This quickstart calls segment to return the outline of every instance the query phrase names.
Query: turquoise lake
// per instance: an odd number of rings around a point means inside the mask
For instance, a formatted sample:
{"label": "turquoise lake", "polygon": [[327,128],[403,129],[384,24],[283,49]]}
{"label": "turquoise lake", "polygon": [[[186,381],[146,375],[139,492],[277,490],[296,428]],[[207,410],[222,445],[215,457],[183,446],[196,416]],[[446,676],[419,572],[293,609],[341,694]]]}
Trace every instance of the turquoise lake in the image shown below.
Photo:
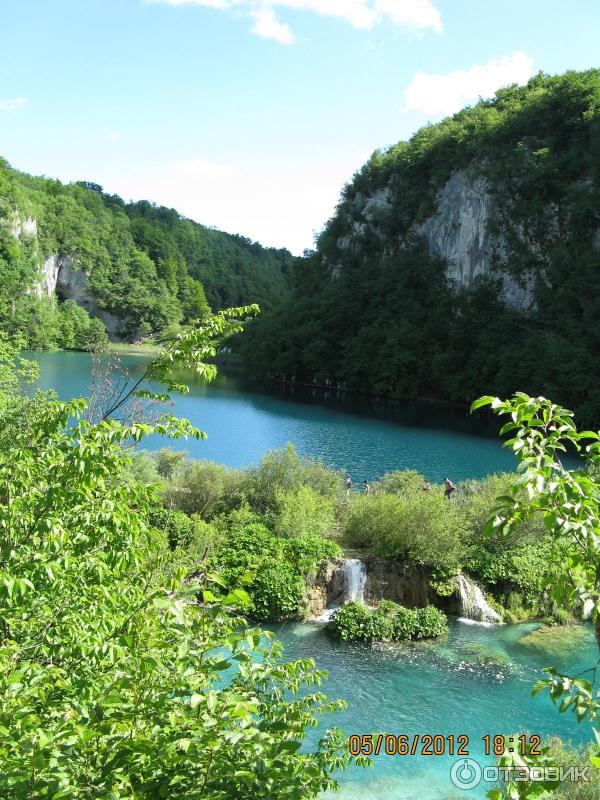
{"label": "turquoise lake", "polygon": [[[349,471],[357,485],[366,479],[372,480],[389,471],[407,468],[417,469],[433,481],[440,481],[447,476],[456,481],[514,468],[515,460],[493,434],[500,426],[497,420],[485,422],[483,414],[472,417],[465,410],[453,411],[426,404],[375,401],[316,389],[265,387],[243,381],[240,377],[223,374],[210,386],[191,375],[184,376],[191,386],[189,395],[175,396],[174,413],[189,420],[209,435],[205,441],[168,442],[157,437],[145,442],[144,447],[151,449],[167,446],[186,449],[193,457],[217,461],[233,467],[243,467],[259,461],[266,451],[293,443],[300,453],[322,460],[328,465]],[[46,352],[34,354],[41,367],[40,387],[55,389],[63,400],[88,394],[91,377],[91,360],[89,354],[76,352]],[[139,375],[144,363],[143,357],[130,356],[121,359],[132,376]]]}
{"label": "turquoise lake", "polygon": [[[452,622],[449,636],[440,642],[414,643],[382,650],[333,642],[317,624],[270,626],[284,644],[286,658],[311,657],[330,675],[324,691],[349,702],[347,710],[326,721],[341,726],[348,735],[375,733],[470,736],[469,753],[481,765],[494,763],[483,754],[482,736],[527,732],[545,737],[554,734],[577,743],[588,742],[591,734],[588,725],[577,726],[572,715],[560,715],[546,695],[531,698],[531,686],[549,664],[572,674],[594,666],[599,656],[590,627],[563,632],[557,646],[544,650],[523,640],[537,625],[484,626]],[[292,442],[300,452],[350,472],[356,484],[394,469],[416,468],[437,482],[447,475],[456,481],[514,468],[514,459],[492,434],[497,422],[487,428],[464,412],[452,412],[427,405],[377,403],[315,390],[270,390],[243,382],[239,377],[222,375],[212,386],[192,380],[190,395],[177,397],[174,412],[187,418],[210,435],[202,442],[170,442],[155,437],[144,444],[149,449],[167,446],[186,448],[191,455],[238,467],[258,462],[267,450]],[[346,800],[482,800],[488,787],[481,784],[467,791],[453,787],[449,774],[457,756],[379,756],[371,769],[354,768],[340,775],[341,792],[333,796]],[[41,369],[40,387],[55,389],[63,399],[88,394],[92,366],[87,353],[36,353]],[[143,368],[143,358],[129,357],[122,360],[134,376]]]}
{"label": "turquoise lake", "polygon": [[[410,643],[381,650],[333,641],[317,625],[271,626],[285,646],[286,658],[311,657],[330,674],[325,687],[328,696],[345,698],[348,708],[329,722],[341,726],[348,735],[384,732],[396,735],[464,735],[469,737],[469,756],[481,766],[494,764],[493,758],[484,755],[483,735],[510,735],[526,732],[544,737],[557,734],[575,744],[589,742],[592,736],[589,724],[577,725],[573,715],[561,715],[545,693],[531,698],[531,685],[542,676],[542,668],[551,664],[571,675],[596,665],[599,656],[591,626],[574,628],[561,636],[560,651],[540,649],[525,638],[539,626],[531,624],[486,627],[454,621],[446,640],[438,643]],[[327,800],[456,800],[482,800],[491,786],[483,783],[469,790],[458,790],[450,780],[451,766],[462,759],[446,756],[377,756],[371,768],[354,767],[340,776],[341,792],[327,796]]]}

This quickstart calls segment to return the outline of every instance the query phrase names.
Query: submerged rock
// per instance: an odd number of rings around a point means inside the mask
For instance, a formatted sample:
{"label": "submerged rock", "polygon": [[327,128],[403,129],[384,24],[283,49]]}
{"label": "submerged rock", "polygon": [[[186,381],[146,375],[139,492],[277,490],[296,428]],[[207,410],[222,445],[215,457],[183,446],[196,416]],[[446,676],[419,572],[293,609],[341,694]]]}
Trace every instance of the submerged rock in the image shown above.
{"label": "submerged rock", "polygon": [[575,624],[573,625],[563,625],[542,626],[524,635],[519,641],[519,645],[533,650],[547,657],[555,657],[558,652],[563,656],[574,651],[579,651],[588,639],[594,638],[591,626]]}

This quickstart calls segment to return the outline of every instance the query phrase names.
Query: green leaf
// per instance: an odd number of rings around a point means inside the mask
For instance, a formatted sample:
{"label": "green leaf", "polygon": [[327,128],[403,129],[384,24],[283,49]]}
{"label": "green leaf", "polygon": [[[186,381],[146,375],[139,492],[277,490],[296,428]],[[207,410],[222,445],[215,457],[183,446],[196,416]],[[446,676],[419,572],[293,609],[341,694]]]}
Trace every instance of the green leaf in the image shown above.
{"label": "green leaf", "polygon": [[483,396],[473,401],[470,407],[471,413],[485,406],[490,405],[497,399],[492,396]]}

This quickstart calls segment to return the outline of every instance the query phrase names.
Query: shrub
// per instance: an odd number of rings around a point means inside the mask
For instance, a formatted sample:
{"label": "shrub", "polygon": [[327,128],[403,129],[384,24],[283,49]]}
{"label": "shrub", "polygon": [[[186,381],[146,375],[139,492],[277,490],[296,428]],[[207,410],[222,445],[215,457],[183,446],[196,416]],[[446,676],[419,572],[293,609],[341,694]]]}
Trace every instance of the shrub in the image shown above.
{"label": "shrub", "polygon": [[355,497],[350,504],[344,534],[346,542],[353,547],[367,548],[372,554],[382,557],[414,561],[420,564],[451,571],[458,569],[464,554],[464,542],[466,535],[464,516],[455,504],[444,499],[443,495],[422,492],[406,496],[380,495]]}
{"label": "shrub", "polygon": [[141,451],[134,454],[131,459],[124,457],[123,465],[124,469],[124,480],[128,483],[141,483],[145,485],[158,485],[161,481],[160,476],[156,468],[156,464],[154,459],[150,453],[146,451]]}
{"label": "shrub", "polygon": [[335,507],[332,499],[320,494],[310,486],[302,486],[295,490],[287,492],[279,491],[276,496],[277,510],[274,515],[273,526],[275,532],[279,535],[287,537],[297,537],[305,535],[323,536],[331,532],[335,524]]}
{"label": "shrub", "polygon": [[207,521],[242,505],[244,499],[242,489],[243,474],[238,470],[234,470],[213,462],[185,460],[179,463],[173,472],[172,478],[164,491],[164,502],[189,514],[197,514]]}
{"label": "shrub", "polygon": [[186,456],[184,451],[179,451],[168,448],[162,448],[153,455],[156,462],[156,467],[159,475],[167,479],[171,479],[176,468],[185,458]]}
{"label": "shrub", "polygon": [[413,638],[413,633],[416,627],[417,621],[417,609],[410,609],[399,606],[393,613],[393,638],[397,640],[408,639]]}
{"label": "shrub", "polygon": [[551,615],[552,622],[557,625],[568,625],[572,620],[572,616],[567,609],[558,607],[554,609]]}
{"label": "shrub", "polygon": [[363,604],[355,602],[349,602],[340,607],[335,613],[327,627],[332,634],[345,641],[372,641],[372,630],[371,621],[373,613],[368,607]]}
{"label": "shrub", "polygon": [[404,495],[421,490],[424,482],[424,476],[420,473],[414,470],[402,470],[387,473],[380,479],[373,484],[373,493],[396,494]]}
{"label": "shrub", "polygon": [[314,535],[308,535],[285,541],[282,545],[282,549],[285,558],[289,560],[300,573],[304,575],[314,574],[321,563],[342,556],[342,551],[339,545],[333,540]]}
{"label": "shrub", "polygon": [[305,583],[301,575],[291,566],[274,558],[260,564],[250,590],[252,601],[252,615],[255,619],[263,621],[280,621],[298,617],[303,603],[305,588]]}
{"label": "shrub", "polygon": [[284,494],[297,492],[301,487],[308,487],[321,496],[329,498],[333,502],[336,498],[340,488],[340,475],[327,467],[323,463],[299,456],[292,444],[288,444],[284,450],[274,450],[265,455],[259,466],[249,471],[245,480],[245,489],[251,506],[262,513],[279,511],[279,503]]}
{"label": "shrub", "polygon": [[383,600],[375,610],[356,602],[346,603],[337,610],[328,626],[328,630],[335,636],[346,641],[361,641],[365,642],[433,638],[444,634],[448,631],[447,619],[444,613],[432,606],[416,609],[409,609],[391,601]]}
{"label": "shrub", "polygon": [[277,621],[299,617],[304,602],[307,576],[315,573],[320,563],[339,555],[341,551],[337,543],[314,535],[289,539],[276,536],[264,523],[264,518],[243,507],[220,519],[217,524],[223,538],[218,544],[213,559],[214,566],[219,570],[229,586],[252,579],[248,587],[252,602],[252,614],[255,619]]}
{"label": "shrub", "polygon": [[443,635],[448,631],[447,619],[444,613],[435,607],[431,605],[416,610],[416,618],[412,638],[416,639],[433,638]]}
{"label": "shrub", "polygon": [[160,506],[153,506],[149,516],[152,523],[156,528],[164,533],[171,549],[175,551],[174,560],[178,563],[186,564],[191,571],[209,555],[213,552],[222,536],[218,529],[197,516],[189,516],[175,509],[166,509]]}

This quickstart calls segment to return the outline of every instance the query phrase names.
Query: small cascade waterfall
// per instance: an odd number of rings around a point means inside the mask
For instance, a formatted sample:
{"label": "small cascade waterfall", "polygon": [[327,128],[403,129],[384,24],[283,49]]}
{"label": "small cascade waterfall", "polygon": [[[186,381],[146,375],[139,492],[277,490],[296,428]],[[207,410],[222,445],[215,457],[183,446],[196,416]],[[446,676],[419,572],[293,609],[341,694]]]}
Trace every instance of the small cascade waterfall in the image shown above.
{"label": "small cascade waterfall", "polygon": [[460,574],[456,576],[456,586],[460,599],[461,616],[460,621],[469,623],[492,624],[496,624],[501,621],[499,616],[496,611],[489,606],[481,589],[473,582],[469,580],[464,575]]}
{"label": "small cascade waterfall", "polygon": [[358,558],[346,558],[333,577],[332,586],[334,599],[316,621],[328,622],[337,608],[345,602],[364,602],[364,595],[367,578],[367,572],[366,565]]}
{"label": "small cascade waterfall", "polygon": [[359,559],[353,558],[345,560],[343,568],[344,591],[343,598],[343,602],[357,601],[358,602],[364,602],[364,593],[367,577],[367,572],[365,564]]}

